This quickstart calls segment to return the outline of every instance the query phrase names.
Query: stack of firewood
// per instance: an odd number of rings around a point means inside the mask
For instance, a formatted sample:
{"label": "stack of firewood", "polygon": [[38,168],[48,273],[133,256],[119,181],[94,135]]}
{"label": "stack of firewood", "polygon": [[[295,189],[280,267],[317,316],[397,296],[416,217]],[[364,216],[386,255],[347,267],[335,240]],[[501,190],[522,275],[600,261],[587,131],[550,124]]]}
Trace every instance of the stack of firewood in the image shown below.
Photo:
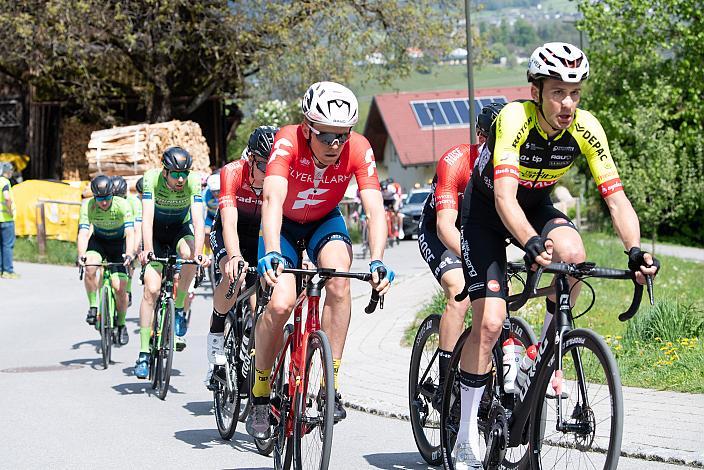
{"label": "stack of firewood", "polygon": [[209,148],[198,124],[191,121],[175,121],[153,124],[142,124],[96,131],[91,134],[88,150],[85,154],[88,164],[89,175],[93,177],[99,174],[130,176],[136,176],[135,180],[148,169],[160,167],[162,154],[170,146],[181,146],[193,156],[193,170],[210,174]]}
{"label": "stack of firewood", "polygon": [[84,123],[76,118],[71,117],[64,120],[62,124],[61,137],[61,159],[62,179],[67,180],[87,180],[90,178],[88,170],[88,163],[85,157],[85,150],[92,132],[98,130],[102,127],[97,124]]}

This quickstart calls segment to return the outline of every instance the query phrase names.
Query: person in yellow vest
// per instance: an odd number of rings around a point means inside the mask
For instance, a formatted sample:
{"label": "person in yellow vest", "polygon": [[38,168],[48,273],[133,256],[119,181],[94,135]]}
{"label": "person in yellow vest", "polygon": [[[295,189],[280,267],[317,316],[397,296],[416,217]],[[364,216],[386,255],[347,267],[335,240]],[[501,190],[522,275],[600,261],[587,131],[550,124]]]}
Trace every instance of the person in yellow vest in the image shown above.
{"label": "person in yellow vest", "polygon": [[8,162],[0,162],[0,265],[1,277],[4,279],[15,279],[20,276],[14,272],[13,263],[13,252],[15,240],[15,227],[14,220],[15,210],[11,187],[10,178],[13,172],[13,165]]}

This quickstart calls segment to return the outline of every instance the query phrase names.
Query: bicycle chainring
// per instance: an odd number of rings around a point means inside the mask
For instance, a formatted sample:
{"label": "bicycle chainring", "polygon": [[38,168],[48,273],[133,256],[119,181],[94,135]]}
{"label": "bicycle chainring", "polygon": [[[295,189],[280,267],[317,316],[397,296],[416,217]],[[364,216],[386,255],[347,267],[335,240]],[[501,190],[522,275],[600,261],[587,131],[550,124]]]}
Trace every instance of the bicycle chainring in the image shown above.
{"label": "bicycle chainring", "polygon": [[492,469],[499,468],[504,459],[506,453],[509,436],[508,420],[505,409],[498,401],[494,401],[489,412],[485,434],[486,447],[486,452],[483,464],[485,469]]}

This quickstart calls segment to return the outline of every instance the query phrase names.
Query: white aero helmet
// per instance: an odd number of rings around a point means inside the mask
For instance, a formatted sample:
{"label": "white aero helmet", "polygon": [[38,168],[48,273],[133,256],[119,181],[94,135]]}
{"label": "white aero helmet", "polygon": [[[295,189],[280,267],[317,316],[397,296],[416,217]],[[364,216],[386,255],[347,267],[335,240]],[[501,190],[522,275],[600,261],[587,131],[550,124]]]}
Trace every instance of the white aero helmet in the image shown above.
{"label": "white aero helmet", "polygon": [[532,54],[529,61],[527,74],[529,83],[544,78],[554,78],[564,82],[577,83],[587,79],[589,75],[589,63],[586,56],[580,49],[573,45],[561,42],[551,42],[537,48]]}
{"label": "white aero helmet", "polygon": [[325,125],[343,127],[352,127],[358,122],[358,102],[353,92],[343,85],[333,82],[324,81],[315,83],[309,87],[301,101],[301,107],[303,115],[311,122]]}
{"label": "white aero helmet", "polygon": [[207,179],[207,185],[211,192],[216,192],[220,190],[220,175],[218,174],[212,174],[214,175],[210,175]]}

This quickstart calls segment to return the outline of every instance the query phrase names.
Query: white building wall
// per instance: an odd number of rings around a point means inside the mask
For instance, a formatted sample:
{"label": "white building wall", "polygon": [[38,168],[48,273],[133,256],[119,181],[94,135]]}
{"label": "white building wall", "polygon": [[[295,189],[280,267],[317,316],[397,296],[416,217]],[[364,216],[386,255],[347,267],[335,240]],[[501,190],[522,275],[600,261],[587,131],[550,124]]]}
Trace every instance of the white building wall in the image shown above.
{"label": "white building wall", "polygon": [[435,171],[435,165],[425,165],[404,167],[401,163],[394,145],[389,138],[385,147],[383,159],[383,163],[378,166],[380,178],[384,179],[390,176],[401,185],[406,193],[417,183],[424,187],[433,178]]}

